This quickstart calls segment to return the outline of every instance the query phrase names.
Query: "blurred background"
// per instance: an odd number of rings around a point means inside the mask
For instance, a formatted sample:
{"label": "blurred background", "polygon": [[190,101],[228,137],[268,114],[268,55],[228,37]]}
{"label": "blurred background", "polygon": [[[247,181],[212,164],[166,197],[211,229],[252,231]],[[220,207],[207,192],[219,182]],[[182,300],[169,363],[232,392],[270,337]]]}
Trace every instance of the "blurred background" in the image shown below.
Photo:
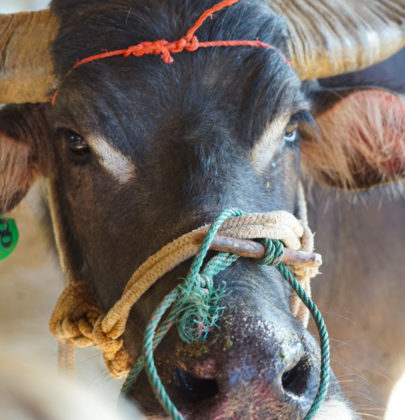
{"label": "blurred background", "polygon": [[49,0],[0,0],[0,13],[12,13],[17,12],[23,10],[38,10],[44,8],[49,4]]}
{"label": "blurred background", "polygon": [[[42,185],[38,181],[21,205],[8,216],[16,219],[20,233],[20,241],[14,254],[0,265],[0,403],[2,420],[17,420],[38,419],[30,411],[28,402],[41,405],[44,418],[51,418],[55,420],[100,418],[107,419],[118,419],[114,413],[122,381],[111,379],[100,352],[94,349],[82,349],[77,352],[75,381],[58,375],[57,362],[58,346],[56,341],[50,334],[48,325],[51,314],[64,285],[57,257],[52,250],[47,234],[41,226],[41,220],[44,215],[41,201]],[[38,10],[47,8],[50,0],[0,0],[0,14],[14,13],[24,10]],[[100,411],[96,411],[90,416],[85,401],[93,400],[104,408]],[[58,399],[58,393],[73,395],[66,400]],[[19,405],[18,400],[27,402],[27,408]],[[55,406],[59,406],[58,412],[53,411]],[[109,417],[102,415],[109,412]],[[83,395],[82,401],[77,397]]]}

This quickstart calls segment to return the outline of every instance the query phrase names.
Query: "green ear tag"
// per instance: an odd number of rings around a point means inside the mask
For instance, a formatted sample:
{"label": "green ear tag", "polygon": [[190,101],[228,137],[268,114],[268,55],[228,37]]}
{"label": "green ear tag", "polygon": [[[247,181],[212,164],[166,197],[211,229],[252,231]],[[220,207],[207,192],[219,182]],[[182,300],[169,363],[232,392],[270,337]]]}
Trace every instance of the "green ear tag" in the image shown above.
{"label": "green ear tag", "polygon": [[4,216],[0,215],[0,262],[8,257],[9,257],[16,247],[18,242],[19,236],[18,230],[16,224],[14,220],[5,218]]}

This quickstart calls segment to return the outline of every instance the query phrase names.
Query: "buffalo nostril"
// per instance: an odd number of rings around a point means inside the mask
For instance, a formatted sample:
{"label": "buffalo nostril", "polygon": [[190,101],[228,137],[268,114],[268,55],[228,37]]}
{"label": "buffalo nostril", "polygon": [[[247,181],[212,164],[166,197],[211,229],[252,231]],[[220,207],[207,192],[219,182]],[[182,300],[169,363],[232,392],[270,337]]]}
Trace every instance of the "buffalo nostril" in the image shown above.
{"label": "buffalo nostril", "polygon": [[195,376],[191,374],[180,368],[177,368],[177,374],[179,381],[180,387],[190,401],[197,402],[215,396],[218,392],[218,387],[216,379],[208,378],[208,379]]}
{"label": "buffalo nostril", "polygon": [[310,365],[307,358],[302,358],[293,368],[283,373],[281,380],[284,390],[296,396],[302,395],[306,391],[310,370]]}

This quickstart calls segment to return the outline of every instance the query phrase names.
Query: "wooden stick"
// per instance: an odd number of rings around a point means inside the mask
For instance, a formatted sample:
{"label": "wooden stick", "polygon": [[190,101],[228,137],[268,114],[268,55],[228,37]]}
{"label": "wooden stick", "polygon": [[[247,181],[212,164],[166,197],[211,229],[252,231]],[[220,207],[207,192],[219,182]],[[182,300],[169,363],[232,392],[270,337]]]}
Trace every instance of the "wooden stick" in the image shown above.
{"label": "wooden stick", "polygon": [[[210,249],[220,252],[224,252],[236,254],[242,257],[259,259],[264,257],[265,253],[265,247],[260,243],[255,241],[222,236],[216,235],[210,246]],[[281,262],[287,264],[304,265],[310,267],[319,267],[322,263],[322,255],[315,253],[309,253],[286,248],[284,248],[284,254]],[[200,245],[205,237],[204,233],[195,234],[194,243]]]}

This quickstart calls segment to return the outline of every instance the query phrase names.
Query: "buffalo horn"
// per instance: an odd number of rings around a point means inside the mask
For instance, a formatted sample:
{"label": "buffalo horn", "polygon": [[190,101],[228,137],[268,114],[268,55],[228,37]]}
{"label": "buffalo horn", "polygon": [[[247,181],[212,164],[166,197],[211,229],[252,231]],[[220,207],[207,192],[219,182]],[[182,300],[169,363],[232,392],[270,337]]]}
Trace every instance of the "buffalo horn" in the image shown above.
{"label": "buffalo horn", "polygon": [[[272,8],[287,19],[290,35],[289,54],[295,68],[302,80],[333,76],[366,68],[387,58],[405,46],[405,0],[287,0],[271,0]],[[26,12],[9,15],[0,15],[0,103],[48,102],[57,83],[50,52],[51,45],[56,35],[59,25],[57,18],[48,9],[37,12]]]}
{"label": "buffalo horn", "polygon": [[49,101],[56,84],[56,78],[51,57],[50,49],[57,32],[59,26],[57,18],[48,9],[36,12],[25,12],[7,15],[0,15],[0,103],[32,103]]}
{"label": "buffalo horn", "polygon": [[373,65],[389,57],[405,46],[405,0],[270,0],[271,5],[275,12],[283,16],[287,19],[290,36],[290,41],[288,47],[291,60],[301,80],[329,77],[341,74],[360,70]]}

